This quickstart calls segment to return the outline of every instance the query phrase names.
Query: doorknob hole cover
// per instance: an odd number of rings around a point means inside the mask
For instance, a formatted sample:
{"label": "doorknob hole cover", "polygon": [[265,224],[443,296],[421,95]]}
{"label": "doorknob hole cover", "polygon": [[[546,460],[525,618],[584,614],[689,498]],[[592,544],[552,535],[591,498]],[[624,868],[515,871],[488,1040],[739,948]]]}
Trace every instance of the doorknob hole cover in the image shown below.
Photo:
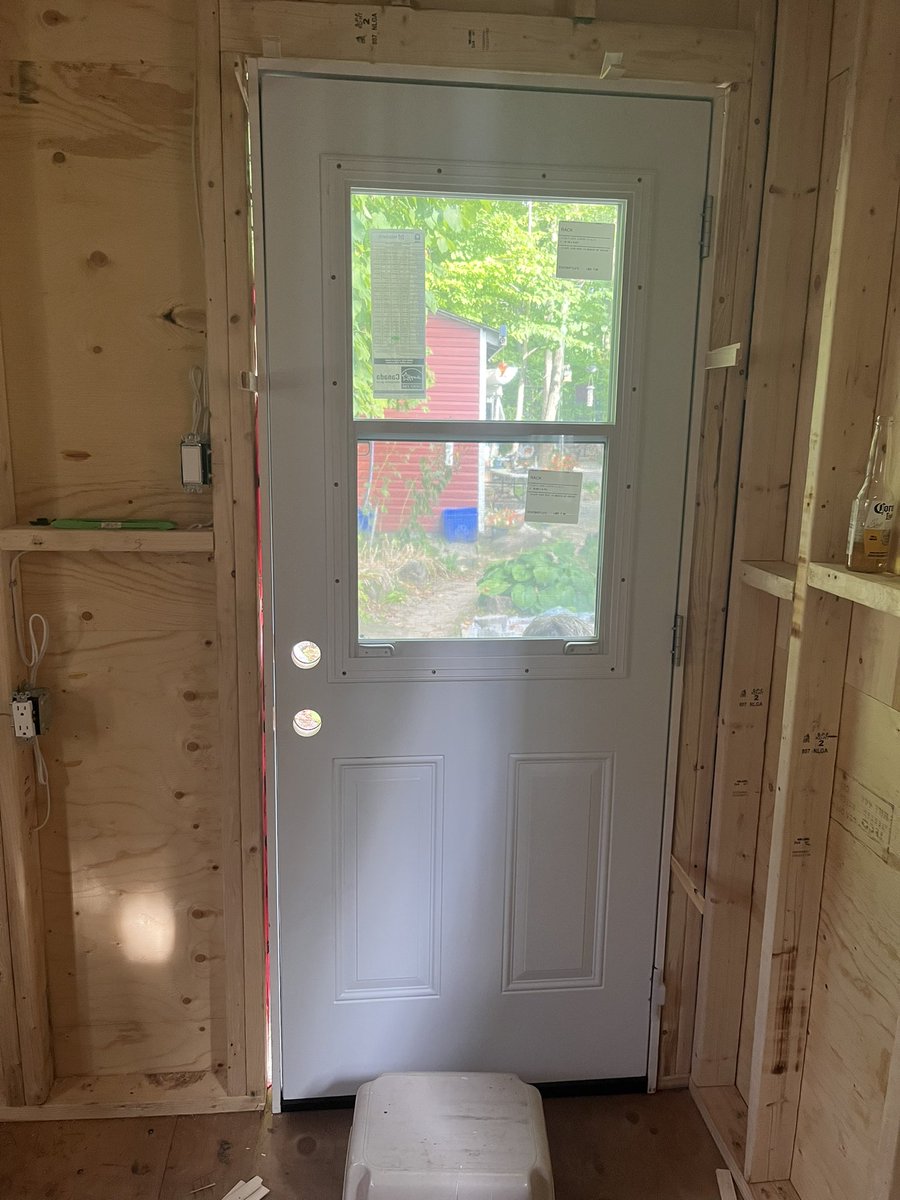
{"label": "doorknob hole cover", "polygon": [[292,647],[291,656],[294,665],[302,669],[310,669],[318,665],[321,660],[321,649],[315,642],[308,640],[301,640]]}
{"label": "doorknob hole cover", "polygon": [[293,716],[293,729],[300,737],[311,737],[318,733],[322,725],[322,718],[317,712],[311,709],[302,709]]}

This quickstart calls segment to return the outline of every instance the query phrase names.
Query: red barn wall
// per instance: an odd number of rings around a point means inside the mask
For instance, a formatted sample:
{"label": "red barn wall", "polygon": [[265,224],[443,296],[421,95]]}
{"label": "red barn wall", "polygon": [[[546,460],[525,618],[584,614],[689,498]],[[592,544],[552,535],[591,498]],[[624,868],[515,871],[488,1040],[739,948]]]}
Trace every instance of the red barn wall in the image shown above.
{"label": "red barn wall", "polygon": [[[378,532],[395,532],[403,528],[415,517],[422,528],[431,533],[440,528],[441,510],[476,507],[478,503],[478,445],[458,443],[454,449],[454,467],[451,481],[424,514],[415,514],[415,502],[422,489],[422,465],[433,472],[441,469],[445,461],[444,444],[416,443],[376,443],[370,507],[378,509],[377,528]],[[426,341],[429,353],[428,366],[433,378],[428,405],[405,411],[387,410],[385,416],[392,419],[477,420],[480,414],[481,330],[440,314],[431,314],[426,321]],[[358,454],[358,506],[363,508],[369,473],[369,447],[361,444]]]}

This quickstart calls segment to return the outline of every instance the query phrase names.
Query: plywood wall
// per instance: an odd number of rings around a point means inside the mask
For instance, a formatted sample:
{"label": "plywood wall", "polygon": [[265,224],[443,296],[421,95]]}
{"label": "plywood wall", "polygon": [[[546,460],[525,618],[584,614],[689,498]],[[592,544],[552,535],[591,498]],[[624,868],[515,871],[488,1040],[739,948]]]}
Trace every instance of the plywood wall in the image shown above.
{"label": "plywood wall", "polygon": [[53,816],[42,838],[51,1027],[58,1076],[129,1072],[206,1071],[223,1059],[222,1035],[221,818],[218,789],[215,618],[211,565],[203,556],[45,555],[28,567],[25,598],[51,621],[55,639],[42,680],[55,696],[56,720],[46,746],[54,793]]}
{"label": "plywood wall", "polygon": [[187,65],[167,68],[128,63],[5,62],[0,132],[3,147],[0,198],[7,234],[0,258],[0,318],[4,332],[14,470],[20,518],[93,515],[168,518],[187,525],[209,519],[209,498],[187,496],[179,487],[177,441],[190,424],[189,367],[202,360],[203,330],[202,267],[191,175],[192,71]]}
{"label": "plywood wall", "polygon": [[[205,296],[192,163],[194,60],[193,6],[162,0],[137,5],[81,0],[52,9],[28,2],[4,6],[0,29],[4,55],[0,101],[0,324],[3,328],[18,519],[67,516],[167,518],[185,526],[210,522],[210,498],[185,494],[180,487],[178,441],[190,426],[189,367],[203,362]],[[221,850],[222,821],[218,750],[216,606],[213,566],[205,555],[31,554],[21,562],[26,610],[46,614],[52,641],[40,681],[54,693],[55,725],[45,742],[54,804],[41,844],[52,1041],[56,1076],[215,1071],[224,1058]]]}

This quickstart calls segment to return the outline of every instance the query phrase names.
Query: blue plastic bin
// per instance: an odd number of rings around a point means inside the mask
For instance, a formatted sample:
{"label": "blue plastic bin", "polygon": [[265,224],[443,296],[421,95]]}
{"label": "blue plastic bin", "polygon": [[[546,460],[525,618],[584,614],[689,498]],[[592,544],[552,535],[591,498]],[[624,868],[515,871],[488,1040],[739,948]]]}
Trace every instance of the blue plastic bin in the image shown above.
{"label": "blue plastic bin", "polygon": [[444,538],[450,542],[476,542],[478,534],[478,507],[469,507],[454,509],[442,509],[442,530]]}

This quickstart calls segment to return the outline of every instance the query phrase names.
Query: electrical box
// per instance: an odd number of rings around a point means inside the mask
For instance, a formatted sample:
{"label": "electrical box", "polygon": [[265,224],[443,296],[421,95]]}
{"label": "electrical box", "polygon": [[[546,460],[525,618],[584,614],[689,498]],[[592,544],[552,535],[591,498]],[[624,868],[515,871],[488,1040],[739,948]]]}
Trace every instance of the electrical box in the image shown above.
{"label": "electrical box", "polygon": [[188,434],[181,440],[181,467],[182,485],[185,490],[191,492],[198,492],[211,484],[211,448],[209,440],[196,434]]}
{"label": "electrical box", "polygon": [[17,739],[30,741],[49,730],[51,714],[50,696],[47,688],[21,688],[12,695],[11,710],[14,733]]}

